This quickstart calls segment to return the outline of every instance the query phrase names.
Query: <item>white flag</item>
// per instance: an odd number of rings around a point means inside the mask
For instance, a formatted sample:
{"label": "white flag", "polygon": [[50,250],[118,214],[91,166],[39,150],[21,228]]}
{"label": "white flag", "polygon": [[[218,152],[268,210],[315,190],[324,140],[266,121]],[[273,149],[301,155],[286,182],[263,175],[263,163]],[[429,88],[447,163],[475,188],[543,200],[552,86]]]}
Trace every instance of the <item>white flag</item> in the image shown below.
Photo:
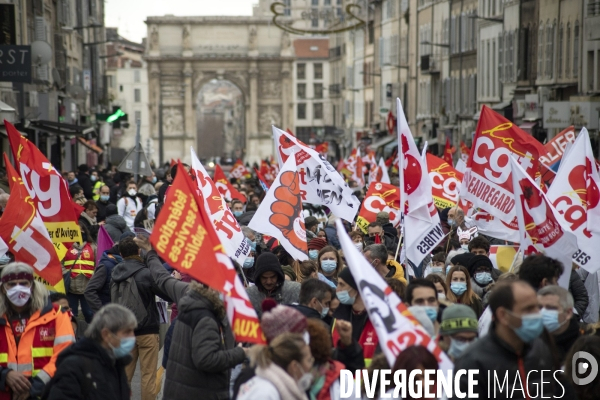
{"label": "white flag", "polygon": [[218,189],[199,160],[193,148],[191,148],[192,171],[196,179],[196,183],[203,199],[205,208],[213,224],[226,253],[242,266],[251,250],[239,225],[236,219],[226,204]]}
{"label": "white flag", "polygon": [[343,178],[329,162],[321,155],[293,136],[273,126],[273,133],[280,169],[290,156],[296,157],[297,168],[300,178],[300,187],[302,202],[326,206],[337,216],[352,223],[360,207],[360,202],[353,194],[353,190],[348,187]]}
{"label": "white flag", "polygon": [[413,345],[419,345],[428,349],[436,358],[439,364],[439,369],[445,372],[453,369],[453,363],[414,317],[397,295],[357,249],[346,232],[341,221],[337,219],[336,223],[339,240],[350,269],[366,308],[370,319],[376,331],[380,348],[387,358],[389,365],[393,365],[400,352]]}
{"label": "white flag", "polygon": [[547,194],[548,197],[558,212],[562,225],[569,227],[576,236],[579,249],[573,256],[573,262],[591,273],[597,272],[600,268],[600,207],[598,203],[598,188],[599,180],[596,168],[587,130],[583,128],[572,146],[571,150],[563,156],[559,170]]}
{"label": "white flag", "polygon": [[507,223],[483,210],[479,210],[471,216],[465,216],[465,224],[469,227],[475,226],[478,228],[478,232],[491,237],[516,243],[519,243],[520,237],[518,223],[516,217],[514,219],[511,223]]}
{"label": "white flag", "polygon": [[515,210],[519,227],[521,248],[526,254],[542,253],[561,262],[565,270],[557,282],[561,286],[568,289],[572,263],[572,255],[578,251],[576,236],[569,230],[562,227],[559,221],[558,213],[552,206],[550,201],[539,187],[523,169],[514,157],[510,157],[511,170],[515,200]]}
{"label": "white flag", "polygon": [[277,238],[286,251],[295,259],[303,261],[308,259],[306,235],[302,205],[300,175],[297,170],[296,157],[290,157],[286,161],[249,224],[250,228],[261,233]]}

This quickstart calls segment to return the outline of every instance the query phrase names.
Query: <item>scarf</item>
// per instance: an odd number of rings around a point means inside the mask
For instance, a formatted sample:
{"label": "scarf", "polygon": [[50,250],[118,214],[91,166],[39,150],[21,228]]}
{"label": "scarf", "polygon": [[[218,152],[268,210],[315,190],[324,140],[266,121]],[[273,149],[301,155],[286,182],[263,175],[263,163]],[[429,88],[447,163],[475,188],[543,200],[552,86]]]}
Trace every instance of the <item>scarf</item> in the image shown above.
{"label": "scarf", "polygon": [[85,211],[83,212],[82,212],[80,216],[84,218],[92,225],[97,225],[97,221],[96,219],[92,219]]}
{"label": "scarf", "polygon": [[272,363],[266,368],[256,367],[256,376],[260,377],[269,381],[276,387],[281,399],[290,400],[308,400],[306,394],[301,391],[296,382],[291,376],[280,367],[273,363]]}

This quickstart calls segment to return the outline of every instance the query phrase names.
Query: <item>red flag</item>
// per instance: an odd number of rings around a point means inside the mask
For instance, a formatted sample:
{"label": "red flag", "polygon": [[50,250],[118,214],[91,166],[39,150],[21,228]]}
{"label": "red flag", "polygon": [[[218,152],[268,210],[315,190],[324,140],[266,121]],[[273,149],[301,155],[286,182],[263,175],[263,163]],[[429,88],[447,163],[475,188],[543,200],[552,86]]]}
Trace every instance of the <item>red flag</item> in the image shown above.
{"label": "red flag", "polygon": [[444,152],[443,159],[448,165],[452,167],[454,165],[452,156],[455,150],[456,149],[452,147],[450,143],[450,139],[448,138],[447,137]]}
{"label": "red flag", "polygon": [[461,197],[472,202],[475,207],[484,209],[492,215],[506,222],[510,223],[516,215],[515,210],[515,203],[510,163],[511,157],[515,156],[524,170],[534,179],[539,172],[539,157],[547,153],[544,146],[534,138],[488,107],[483,105],[474,140],[461,189]]}
{"label": "red flag", "polygon": [[466,146],[466,145],[462,140],[460,143],[461,155],[461,159],[466,163],[467,163],[469,156],[470,152],[470,148]]}
{"label": "red flag", "polygon": [[167,263],[180,271],[187,273],[197,280],[226,295],[228,316],[237,341],[264,343],[264,339],[257,316],[229,258],[224,252],[217,234],[204,208],[204,201],[199,197],[197,188],[181,164],[178,165],[179,170],[166,198],[164,208],[171,211],[160,213],[155,224],[150,240],[157,252]]}
{"label": "red flag", "polygon": [[234,164],[231,171],[230,172],[230,177],[234,177],[240,179],[244,177],[244,176],[251,175],[250,171],[246,168],[241,159],[238,159]]}
{"label": "red flag", "polygon": [[67,184],[62,177],[35,145],[20,135],[13,125],[5,121],[5,124],[16,165],[19,170],[24,186],[27,191],[47,230],[51,240],[55,243],[69,243],[81,241],[81,233],[78,221],[79,214],[76,214]]}
{"label": "red flag", "polygon": [[11,191],[9,199],[0,222],[0,236],[8,245],[10,251],[14,256],[16,261],[24,262],[33,267],[38,275],[47,281],[51,285],[55,285],[62,280],[62,267],[56,251],[42,220],[36,209],[35,203],[25,186],[5,154],[4,156]]}
{"label": "red flag", "polygon": [[315,150],[319,153],[325,155],[328,153],[329,143],[330,142],[324,142],[315,146]]}
{"label": "red flag", "polygon": [[387,128],[390,135],[392,135],[394,134],[397,123],[397,121],[393,114],[391,110],[388,113],[386,123]]}
{"label": "red flag", "polygon": [[261,160],[260,171],[260,175],[264,178],[264,182],[270,185],[273,181],[276,175],[272,175],[272,173],[273,169],[272,169],[270,164],[265,160]]}
{"label": "red flag", "polygon": [[370,185],[357,218],[357,226],[366,234],[368,230],[368,225],[376,220],[377,213],[384,211],[389,213],[390,222],[396,227],[400,224],[401,217],[400,212],[400,188],[393,185],[380,182],[373,182]]}
{"label": "red flag", "polygon": [[269,190],[269,187],[266,180],[262,174],[256,169],[254,169],[256,173],[259,180],[261,186],[265,193]]}
{"label": "red flag", "polygon": [[429,175],[432,185],[432,193],[435,205],[440,209],[453,207],[457,204],[459,196],[459,188],[464,175],[455,169],[444,160],[427,152],[427,164],[429,171]]}
{"label": "red flag", "polygon": [[215,167],[214,179],[213,180],[219,191],[224,198],[229,200],[233,199],[237,199],[245,203],[247,200],[245,196],[243,195],[229,182],[220,166],[221,165],[216,164]]}

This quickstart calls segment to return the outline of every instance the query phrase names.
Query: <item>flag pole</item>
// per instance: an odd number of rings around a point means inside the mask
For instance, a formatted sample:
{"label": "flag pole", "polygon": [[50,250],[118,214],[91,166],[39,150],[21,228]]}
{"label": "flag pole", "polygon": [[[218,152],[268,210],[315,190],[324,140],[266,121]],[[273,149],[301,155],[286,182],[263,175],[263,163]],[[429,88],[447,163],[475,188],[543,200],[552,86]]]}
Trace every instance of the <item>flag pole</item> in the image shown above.
{"label": "flag pole", "polygon": [[514,257],[513,256],[513,260],[509,269],[508,272],[512,272],[514,268],[514,266],[519,255],[521,251],[521,246],[519,246],[519,248]]}

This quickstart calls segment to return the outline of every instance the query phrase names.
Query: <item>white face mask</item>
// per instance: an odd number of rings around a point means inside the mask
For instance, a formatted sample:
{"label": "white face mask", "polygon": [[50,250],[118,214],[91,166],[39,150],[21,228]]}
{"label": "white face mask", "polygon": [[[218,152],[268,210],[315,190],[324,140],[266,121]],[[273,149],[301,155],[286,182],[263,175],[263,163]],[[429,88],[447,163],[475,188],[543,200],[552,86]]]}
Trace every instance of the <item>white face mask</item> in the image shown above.
{"label": "white face mask", "polygon": [[135,196],[137,193],[138,192],[134,189],[130,189],[129,191],[128,189],[128,194],[131,196]]}
{"label": "white face mask", "polygon": [[359,243],[354,243],[357,249],[362,252],[363,247],[363,243],[361,242],[357,242]]}
{"label": "white face mask", "polygon": [[22,307],[27,303],[30,298],[31,294],[31,288],[20,285],[16,285],[16,286],[7,290],[7,297],[11,303],[18,307]]}
{"label": "white face mask", "polygon": [[302,376],[297,382],[298,386],[302,392],[305,392],[311,387],[313,379],[313,375],[311,373],[307,373],[305,372]]}

